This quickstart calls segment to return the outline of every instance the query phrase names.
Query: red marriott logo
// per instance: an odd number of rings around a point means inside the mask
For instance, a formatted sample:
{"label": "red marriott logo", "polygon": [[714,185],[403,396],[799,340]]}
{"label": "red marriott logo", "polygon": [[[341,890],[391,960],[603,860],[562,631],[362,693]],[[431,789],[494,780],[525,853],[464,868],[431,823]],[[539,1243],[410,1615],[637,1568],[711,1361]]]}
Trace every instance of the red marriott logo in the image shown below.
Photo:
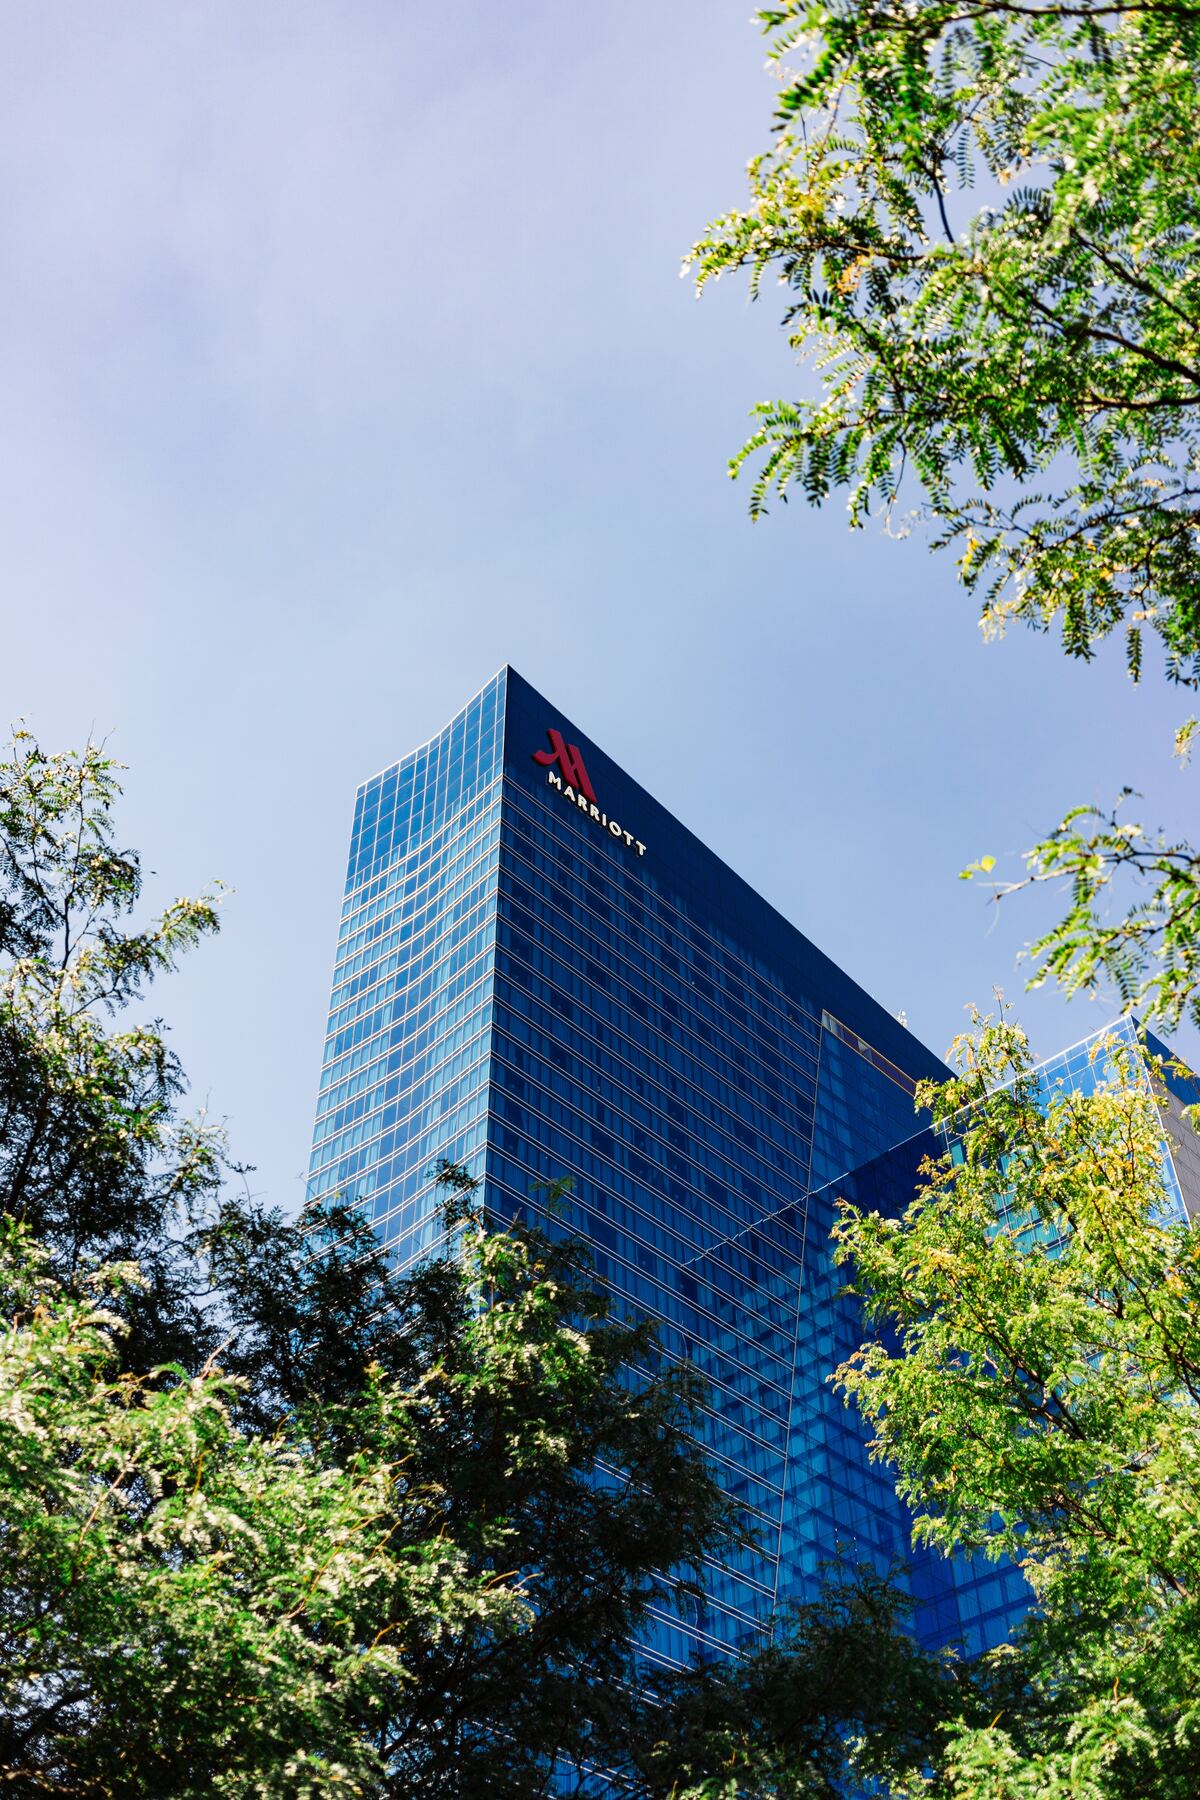
{"label": "red marriott logo", "polygon": [[533,751],[533,760],[547,769],[547,783],[562,793],[563,797],[609,833],[614,839],[621,840],[640,857],[645,855],[646,845],[609,816],[599,805],[578,746],[567,743],[559,730],[551,727],[548,732],[551,748]]}
{"label": "red marriott logo", "polygon": [[589,778],[578,746],[566,744],[561,732],[552,728],[547,732],[553,748],[534,752],[534,760],[543,766],[549,767],[557,763],[563,780],[585,796],[588,803],[595,803],[596,797]]}

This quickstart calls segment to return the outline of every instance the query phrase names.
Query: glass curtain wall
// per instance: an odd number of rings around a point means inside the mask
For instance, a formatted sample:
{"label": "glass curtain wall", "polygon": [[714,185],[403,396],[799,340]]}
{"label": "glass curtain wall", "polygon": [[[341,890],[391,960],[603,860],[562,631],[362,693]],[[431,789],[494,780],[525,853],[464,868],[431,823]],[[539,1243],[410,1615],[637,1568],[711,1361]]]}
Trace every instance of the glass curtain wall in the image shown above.
{"label": "glass curtain wall", "polygon": [[[339,1194],[367,1213],[403,1268],[436,1246],[440,1231],[432,1171],[444,1155],[485,1178],[490,1204],[502,1215],[544,1213],[547,1185],[568,1177],[572,1193],[550,1227],[581,1232],[619,1309],[656,1319],[666,1354],[692,1362],[710,1386],[701,1434],[723,1485],[742,1507],[757,1543],[705,1571],[706,1598],[681,1618],[665,1595],[646,1653],[669,1663],[736,1650],[756,1640],[787,1601],[811,1597],[827,1562],[840,1555],[887,1566],[908,1552],[907,1520],[884,1472],[869,1467],[856,1418],[832,1395],[825,1377],[859,1339],[827,1247],[837,1181],[874,1163],[874,1192],[893,1210],[912,1195],[912,1158],[881,1156],[915,1134],[914,1080],[943,1068],[916,1040],[519,676],[503,670],[436,738],[362,786],[357,797],[312,1160],[311,1194]],[[916,1572],[921,1625],[944,1642],[949,1575]]]}
{"label": "glass curtain wall", "polygon": [[470,1166],[481,1161],[487,1133],[500,814],[504,674],[494,679],[436,738],[359,788],[356,803],[310,1167],[310,1197],[335,1194],[364,1211],[403,1269],[433,1246],[439,1230],[432,1171],[441,1155]]}

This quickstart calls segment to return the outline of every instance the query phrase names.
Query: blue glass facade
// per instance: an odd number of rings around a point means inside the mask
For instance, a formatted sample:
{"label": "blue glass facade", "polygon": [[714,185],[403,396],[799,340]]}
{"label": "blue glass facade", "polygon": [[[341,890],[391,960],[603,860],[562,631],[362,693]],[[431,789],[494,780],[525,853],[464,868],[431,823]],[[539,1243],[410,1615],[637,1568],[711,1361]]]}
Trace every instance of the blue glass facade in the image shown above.
{"label": "blue glass facade", "polygon": [[[504,670],[431,742],[363,785],[357,798],[312,1161],[311,1192],[339,1192],[366,1210],[402,1268],[435,1247],[438,1227],[431,1171],[447,1155],[482,1176],[497,1210],[537,1212],[545,1183],[572,1178],[568,1224],[590,1241],[598,1273],[624,1308],[656,1318],[667,1353],[693,1361],[711,1385],[703,1438],[726,1489],[747,1509],[760,1546],[706,1572],[707,1601],[684,1619],[664,1606],[647,1653],[673,1662],[750,1643],[781,1603],[813,1594],[825,1563],[839,1553],[887,1565],[910,1554],[906,1521],[886,1473],[867,1463],[862,1429],[824,1379],[861,1336],[827,1252],[834,1197],[851,1179],[888,1212],[908,1202],[921,1146],[912,1102],[915,1079],[944,1073],[939,1061],[512,670]],[[920,1634],[943,1643],[957,1632],[953,1578],[943,1565],[919,1561],[912,1574]]]}
{"label": "blue glass facade", "polygon": [[478,1164],[487,1143],[500,820],[503,677],[498,677],[438,738],[361,787],[357,797],[311,1161],[311,1192],[338,1192],[362,1208],[406,1263],[434,1243],[428,1170],[439,1154]]}

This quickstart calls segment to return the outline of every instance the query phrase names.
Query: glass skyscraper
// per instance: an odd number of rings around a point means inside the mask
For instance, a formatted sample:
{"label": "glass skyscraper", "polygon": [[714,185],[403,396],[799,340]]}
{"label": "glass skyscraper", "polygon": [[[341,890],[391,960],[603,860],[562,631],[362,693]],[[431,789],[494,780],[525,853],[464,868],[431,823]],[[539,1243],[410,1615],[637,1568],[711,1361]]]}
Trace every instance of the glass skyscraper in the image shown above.
{"label": "glass skyscraper", "polygon": [[[506,668],[434,739],[363,785],[357,797],[312,1160],[311,1193],[338,1192],[360,1205],[403,1268],[435,1247],[440,1227],[432,1172],[443,1155],[481,1175],[497,1211],[537,1211],[547,1183],[572,1179],[566,1223],[590,1241],[598,1274],[624,1308],[655,1317],[668,1354],[689,1358],[711,1384],[704,1440],[723,1483],[750,1514],[761,1548],[708,1571],[708,1600],[685,1619],[665,1608],[647,1653],[672,1661],[747,1645],[782,1602],[814,1593],[824,1564],[840,1552],[886,1565],[910,1554],[906,1521],[886,1472],[869,1465],[858,1421],[829,1390],[825,1375],[859,1340],[854,1310],[839,1294],[827,1247],[835,1178],[865,1163],[888,1210],[910,1198],[917,1153],[914,1080],[944,1073],[938,1060],[515,672]],[[930,1561],[912,1571],[921,1634],[943,1641],[957,1629],[950,1577]]]}
{"label": "glass skyscraper", "polygon": [[916,1080],[945,1075],[941,1062],[513,670],[503,669],[437,737],[362,785],[357,796],[312,1159],[311,1194],[339,1193],[367,1213],[401,1269],[436,1248],[440,1226],[433,1170],[444,1156],[480,1175],[496,1212],[537,1212],[550,1182],[571,1178],[566,1224],[590,1242],[597,1271],[621,1307],[656,1318],[665,1350],[702,1370],[712,1391],[702,1435],[722,1483],[749,1514],[760,1546],[706,1572],[707,1599],[684,1617],[664,1605],[646,1654],[671,1663],[748,1646],[786,1601],[811,1597],[834,1556],[908,1565],[917,1633],[932,1645],[960,1638],[972,1649],[1001,1637],[1025,1591],[1015,1571],[957,1569],[928,1554],[912,1558],[907,1520],[887,1471],[868,1462],[863,1429],[825,1379],[863,1335],[829,1254],[829,1232],[840,1193],[893,1214],[912,1198],[919,1159],[934,1143],[913,1110]]}

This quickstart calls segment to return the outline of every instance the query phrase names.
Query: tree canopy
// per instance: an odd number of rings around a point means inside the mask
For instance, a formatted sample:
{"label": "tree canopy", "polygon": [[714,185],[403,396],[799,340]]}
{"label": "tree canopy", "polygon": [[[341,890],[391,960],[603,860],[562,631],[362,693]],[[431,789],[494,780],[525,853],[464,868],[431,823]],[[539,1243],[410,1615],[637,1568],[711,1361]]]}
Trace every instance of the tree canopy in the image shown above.
{"label": "tree canopy", "polygon": [[947,1552],[958,1547],[1016,1561],[1031,1585],[1038,1607],[1018,1640],[984,1662],[999,1685],[997,1715],[986,1725],[960,1721],[943,1756],[934,1791],[983,1800],[1036,1794],[1187,1799],[1200,1766],[1200,1537],[1196,1530],[1200,1442],[1200,1249],[1173,1204],[1161,1116],[1140,1054],[1113,1041],[1099,1049],[1092,1092],[1060,1084],[1046,1091],[1020,1029],[1004,1016],[960,1041],[956,1079],[921,1093],[949,1140],[946,1154],[927,1163],[923,1188],[899,1221],[844,1207],[837,1249],[876,1329],[837,1377],[842,1390],[874,1425],[873,1454],[893,1463],[920,1536]]}
{"label": "tree canopy", "polygon": [[1025,4],[1008,0],[787,0],[758,14],[781,74],[775,143],[750,163],[751,205],[720,217],[690,255],[701,285],[732,268],[748,269],[755,294],[771,275],[789,292],[785,324],[794,351],[818,372],[819,395],[759,406],[760,427],[733,464],[759,459],[752,509],[794,489],[815,503],[846,487],[853,521],[898,502],[910,475],[943,543],[955,545],[961,579],[982,597],[984,627],[995,632],[1015,617],[1044,630],[1057,621],[1070,654],[1087,657],[1120,626],[1131,671],[1140,672],[1146,632],[1158,636],[1171,679],[1194,685],[1200,677],[1200,438],[1200,157],[1195,138],[1200,9],[1171,0]]}
{"label": "tree canopy", "polygon": [[442,1529],[436,1490],[402,1482],[398,1465],[372,1452],[384,1418],[391,1443],[415,1426],[411,1396],[371,1371],[360,1396],[362,1449],[338,1465],[318,1456],[302,1432],[247,1437],[234,1423],[236,1385],[211,1364],[191,1376],[178,1366],[136,1375],[121,1366],[122,1319],[106,1302],[139,1276],[133,1265],[92,1271],[71,1294],[49,1272],[49,1259],[11,1217],[0,1222],[0,1295],[9,1321],[0,1336],[0,1776],[11,1793],[100,1797],[360,1794],[386,1792],[387,1754],[366,1722],[390,1716],[411,1683],[415,1644],[438,1633],[456,1642],[469,1626],[501,1636],[526,1624],[529,1608],[516,1583],[491,1577]]}

